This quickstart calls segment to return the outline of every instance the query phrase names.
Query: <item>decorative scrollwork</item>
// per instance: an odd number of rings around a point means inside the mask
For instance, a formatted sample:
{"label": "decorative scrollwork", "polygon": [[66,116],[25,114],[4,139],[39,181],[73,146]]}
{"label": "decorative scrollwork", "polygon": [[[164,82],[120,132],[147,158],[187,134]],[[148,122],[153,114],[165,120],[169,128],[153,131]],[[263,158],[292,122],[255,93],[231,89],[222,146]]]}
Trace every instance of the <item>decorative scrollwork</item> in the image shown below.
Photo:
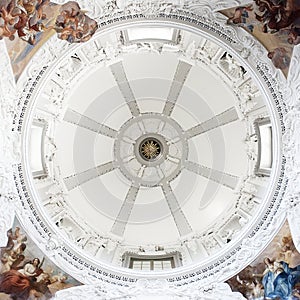
{"label": "decorative scrollwork", "polygon": [[[207,34],[227,49],[231,49],[237,59],[245,58],[248,66],[252,73],[262,82],[264,97],[270,101],[270,106],[277,110],[274,119],[274,123],[279,124],[278,128],[283,133],[286,126],[285,122],[286,108],[281,92],[285,82],[266,58],[258,53],[265,51],[259,43],[253,40],[253,45],[245,37],[249,34],[238,28],[230,28],[219,22],[215,14],[211,12],[210,19],[205,16],[182,10],[178,6],[170,7],[169,3],[155,10],[153,7],[143,8],[137,14],[137,9],[129,6],[128,10],[117,8],[116,14],[102,18],[99,25],[103,29],[127,22],[158,20],[180,22],[183,26],[187,25],[194,30]],[[286,159],[279,154],[277,170],[278,175],[274,177],[274,191],[266,201],[266,208],[249,228],[248,237],[240,244],[235,244],[222,250],[216,259],[212,260],[207,266],[193,266],[188,270],[180,272],[175,276],[165,276],[170,286],[183,286],[187,283],[198,282],[204,285],[217,279],[221,281],[236,272],[262,250],[263,245],[257,245],[257,240],[267,243],[272,237],[282,222],[285,216],[279,215],[282,199],[285,192],[287,181],[285,170]],[[80,247],[75,247],[67,241],[62,233],[54,232],[53,226],[39,212],[30,193],[31,187],[26,184],[24,179],[26,166],[20,165],[15,167],[14,179],[18,192],[19,203],[18,210],[28,213],[27,229],[29,233],[38,236],[44,251],[46,255],[52,256],[63,269],[71,269],[75,276],[85,283],[98,282],[106,282],[124,286],[135,285],[138,274],[117,268],[111,270],[97,261],[92,260],[81,254]],[[29,101],[34,101],[37,90],[43,87],[43,83],[58,65],[62,66],[64,58],[74,50],[51,38],[41,49],[47,53],[41,64],[36,58],[30,63],[27,69],[18,82],[18,89],[20,96],[14,119],[14,129],[21,133],[25,130],[26,124],[25,113],[28,109]],[[98,48],[92,56],[91,63],[106,63],[106,61],[115,59],[118,54],[110,51],[106,45],[107,50]],[[77,65],[78,59],[70,66],[79,72],[89,63],[85,58],[83,49],[79,49],[78,57],[81,62]],[[56,101],[58,109],[53,111],[53,115],[59,115],[63,105],[59,98],[59,92],[51,88],[52,98]],[[237,71],[232,72],[227,68],[229,75],[238,77],[241,73]],[[191,58],[196,56],[192,45],[189,50]],[[89,291],[94,295],[103,295],[102,291],[97,288],[98,292]],[[246,99],[253,91],[247,90],[243,92]],[[227,237],[226,227],[221,233],[221,238]],[[245,205],[251,205],[250,198],[242,201]],[[62,299],[73,299],[68,297],[75,294],[71,289],[70,294]],[[7,84],[0,79],[1,88]],[[221,242],[212,238],[211,242]],[[234,218],[231,222],[240,222]],[[174,49],[180,54],[181,50]],[[21,149],[17,145],[15,149]],[[248,52],[241,56],[239,54]],[[10,83],[14,81],[10,78]]]}
{"label": "decorative scrollwork", "polygon": [[7,240],[6,233],[9,228],[10,230],[14,217],[14,202],[16,199],[16,192],[13,184],[13,172],[12,165],[17,163],[21,160],[20,137],[18,133],[12,130],[13,126],[13,117],[15,112],[17,95],[17,91],[13,73],[10,63],[10,61],[4,41],[0,41],[0,142],[0,204],[1,213],[0,218],[0,246],[6,245]]}

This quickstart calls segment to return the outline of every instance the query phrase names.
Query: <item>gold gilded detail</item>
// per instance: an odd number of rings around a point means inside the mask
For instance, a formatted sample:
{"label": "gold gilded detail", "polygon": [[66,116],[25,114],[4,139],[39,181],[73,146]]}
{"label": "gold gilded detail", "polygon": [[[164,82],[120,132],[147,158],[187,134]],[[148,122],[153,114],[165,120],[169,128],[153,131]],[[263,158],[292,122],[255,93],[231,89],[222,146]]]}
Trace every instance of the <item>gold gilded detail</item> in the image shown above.
{"label": "gold gilded detail", "polygon": [[159,143],[154,140],[150,139],[144,142],[141,147],[141,152],[142,156],[146,159],[151,160],[155,158],[159,155],[161,150],[160,147]]}

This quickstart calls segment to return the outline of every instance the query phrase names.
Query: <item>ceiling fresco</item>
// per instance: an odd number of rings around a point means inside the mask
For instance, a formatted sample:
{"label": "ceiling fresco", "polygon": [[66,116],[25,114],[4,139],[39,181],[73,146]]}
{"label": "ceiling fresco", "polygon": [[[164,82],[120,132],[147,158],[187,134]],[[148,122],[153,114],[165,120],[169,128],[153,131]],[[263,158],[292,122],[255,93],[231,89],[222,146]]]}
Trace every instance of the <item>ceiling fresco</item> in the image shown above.
{"label": "ceiling fresco", "polygon": [[288,223],[286,222],[280,231],[271,243],[256,260],[235,276],[228,280],[228,282],[232,288],[233,291],[238,291],[242,293],[245,298],[254,300],[263,299],[279,299],[283,300],[288,299],[300,299],[300,254],[296,249],[292,239]]}
{"label": "ceiling fresco", "polygon": [[[79,5],[76,1],[69,1],[62,5],[50,2],[49,0],[28,0],[20,2],[16,2],[12,0],[1,0],[0,5],[0,39],[5,39],[8,48],[16,78],[17,79],[30,59],[42,45],[46,41],[55,33],[59,39],[65,40],[70,43],[76,43],[88,41],[98,28],[97,22],[88,16],[86,11],[81,9]],[[227,25],[236,26],[240,26],[247,30],[265,46],[268,50],[268,56],[276,68],[280,69],[287,76],[293,49],[294,46],[300,43],[300,6],[299,1],[289,0],[255,0],[245,5],[220,10],[221,13],[228,17]]]}
{"label": "ceiling fresco", "polygon": [[5,0],[1,0],[0,5],[0,39],[5,38],[10,54],[15,74],[17,78],[24,66],[36,52],[46,40],[48,40],[52,35],[56,34],[58,38],[66,41],[70,43],[78,43],[88,41],[98,28],[97,22],[86,15],[86,12],[82,10],[77,2],[71,1],[61,5],[45,0],[27,0],[23,1]]}
{"label": "ceiling fresco", "polygon": [[30,236],[27,235],[17,219],[15,219],[13,226],[7,233],[8,240],[6,246],[0,248],[0,300],[7,300],[15,299],[22,300],[32,299],[41,300],[51,299],[57,291],[68,288],[80,285],[80,283],[57,267],[49,258],[44,256]]}
{"label": "ceiling fresco", "polygon": [[30,44],[34,45],[36,42],[37,35],[42,32],[46,32],[53,29],[57,34],[58,38],[65,40],[71,43],[88,41],[97,29],[97,23],[86,15],[84,11],[82,11],[78,3],[74,1],[70,1],[62,5],[58,5],[47,0],[34,0],[16,1],[2,0],[0,5],[1,9],[1,29],[0,34],[2,38],[5,37],[12,41],[17,37]]}
{"label": "ceiling fresco", "polygon": [[300,43],[300,5],[299,1],[289,0],[256,0],[246,5],[220,11],[228,17],[227,24],[234,26],[240,26],[253,34],[268,50],[268,55],[275,67],[282,70],[286,76],[287,76],[292,54],[293,47]]}
{"label": "ceiling fresco", "polygon": [[[0,234],[0,300],[156,299],[167,300],[293,300],[300,299],[300,194],[297,190],[299,179],[299,122],[300,0],[240,0],[216,1],[194,0],[165,2],[161,0],[96,1],[30,0],[0,0]],[[134,269],[124,262],[135,258],[149,260],[159,255],[168,257],[177,252],[180,263],[172,270]],[[177,165],[158,171],[145,172],[153,166],[157,169],[166,161]]]}

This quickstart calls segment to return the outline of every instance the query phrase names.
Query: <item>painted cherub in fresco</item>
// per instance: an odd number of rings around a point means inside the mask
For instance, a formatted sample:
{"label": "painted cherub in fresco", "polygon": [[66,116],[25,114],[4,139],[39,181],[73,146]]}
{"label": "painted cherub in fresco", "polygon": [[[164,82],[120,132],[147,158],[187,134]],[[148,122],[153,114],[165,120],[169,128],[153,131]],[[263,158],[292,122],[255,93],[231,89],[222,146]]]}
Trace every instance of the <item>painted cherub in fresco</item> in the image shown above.
{"label": "painted cherub in fresco", "polygon": [[268,58],[270,58],[271,59],[274,66],[279,69],[283,70],[288,68],[290,63],[290,58],[285,48],[279,47],[268,53]]}
{"label": "painted cherub in fresco", "polygon": [[300,27],[295,27],[293,26],[289,29],[288,38],[287,40],[289,44],[294,45],[298,45],[300,42]]}
{"label": "painted cherub in fresco", "polygon": [[0,248],[0,254],[1,256],[6,252],[13,249],[14,245],[14,234],[12,228],[7,231],[7,242],[6,246]]}
{"label": "painted cherub in fresco", "polygon": [[249,11],[253,11],[253,9],[252,5],[248,5],[250,6],[245,6],[237,7],[235,10],[234,15],[227,20],[227,23],[230,24],[241,24],[246,23],[246,21],[248,17],[248,13]]}
{"label": "painted cherub in fresco", "polygon": [[[57,291],[68,288],[72,287],[73,285],[67,282],[68,280],[68,276],[60,272],[56,275],[53,275],[49,277],[49,281],[47,285],[47,287],[51,294],[54,295]],[[49,273],[51,273],[54,271],[52,270],[53,271]]]}
{"label": "painted cherub in fresco", "polygon": [[7,6],[4,6],[4,5],[0,7],[0,38],[6,37],[10,39],[10,40],[14,40],[16,31],[18,31],[14,28],[14,24],[17,22],[18,18],[18,13],[13,13],[14,7],[13,7],[10,2]]}
{"label": "painted cherub in fresco", "polygon": [[84,42],[90,39],[97,29],[98,27],[97,22],[86,15],[84,11],[81,10],[77,2],[71,1],[61,5],[60,13],[57,17],[55,26],[46,26],[47,15],[46,17],[45,9],[55,5],[48,0],[0,0],[0,39],[5,37],[14,40],[16,36],[32,45],[36,44],[36,38],[39,32],[54,30],[58,33],[58,38],[65,40],[71,43],[78,42]]}
{"label": "painted cherub in fresco", "polygon": [[227,20],[227,24],[239,25],[244,27],[250,31],[252,32],[254,28],[253,24],[249,23],[248,24],[249,12],[253,11],[253,6],[251,5],[247,6],[245,6],[237,7],[234,12],[234,15]]}
{"label": "painted cherub in fresco", "polygon": [[22,2],[26,11],[26,13],[23,12],[20,17],[18,24],[14,27],[17,28],[19,37],[31,44],[35,44],[36,38],[37,33],[41,32],[48,28],[42,22],[46,19],[46,15],[43,11],[44,7],[49,4],[49,0],[41,0],[35,1],[29,0],[25,2]]}
{"label": "painted cherub in fresco", "polygon": [[243,288],[244,293],[243,293],[247,298],[248,299],[256,299],[261,297],[262,295],[263,297],[263,286],[257,279],[252,276],[249,276],[249,277],[245,279],[241,279],[239,275],[237,275],[236,278]]}
{"label": "painted cherub in fresco", "polygon": [[256,19],[264,24],[263,27],[263,32],[269,32],[273,33],[290,26],[299,20],[300,16],[300,6],[298,2],[293,0],[277,1],[275,2],[271,0],[255,0],[258,10],[262,14],[256,14]]}
{"label": "painted cherub in fresco", "polygon": [[18,37],[31,44],[35,43],[36,34],[44,30],[46,28],[42,22],[47,16],[43,13],[44,6],[49,3],[49,0],[12,0],[10,1],[2,2],[0,6],[0,25],[0,37],[7,37],[11,40],[15,40],[15,33]]}
{"label": "painted cherub in fresco", "polygon": [[299,266],[300,264],[300,255],[295,246],[291,235],[286,235],[288,236],[283,236],[281,240],[278,244],[278,255],[277,260],[284,261],[291,268],[295,268]]}
{"label": "painted cherub in fresco", "polygon": [[55,29],[58,33],[58,37],[61,39],[66,40],[71,43],[85,42],[90,39],[97,29],[98,27],[96,21],[88,17],[85,12],[81,10],[77,2],[73,1],[70,1],[61,6],[60,15],[56,18]]}
{"label": "painted cherub in fresco", "polygon": [[3,273],[8,271],[12,269],[17,269],[18,266],[23,262],[25,258],[24,253],[26,246],[25,241],[26,243],[27,239],[26,235],[21,232],[20,227],[16,227],[14,231],[13,230],[13,229],[8,230],[7,234],[8,240],[7,244],[5,247],[1,247],[0,252],[1,255],[0,260],[0,273]]}

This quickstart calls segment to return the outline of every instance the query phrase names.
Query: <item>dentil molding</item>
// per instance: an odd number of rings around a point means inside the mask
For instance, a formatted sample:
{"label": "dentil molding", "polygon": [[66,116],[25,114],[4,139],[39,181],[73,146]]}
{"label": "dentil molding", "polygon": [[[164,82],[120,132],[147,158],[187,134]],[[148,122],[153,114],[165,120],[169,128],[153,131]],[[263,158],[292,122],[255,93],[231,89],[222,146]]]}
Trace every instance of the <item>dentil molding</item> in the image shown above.
{"label": "dentil molding", "polygon": [[[248,4],[252,1],[246,0],[222,0],[224,1],[216,0],[171,0],[167,1],[161,0],[146,0],[148,1],[140,0],[78,0],[77,1],[82,9],[87,10],[87,15],[98,20],[104,16],[111,16],[114,14],[124,11],[134,13],[142,12],[149,15],[160,11],[170,9],[173,7],[184,9],[200,14],[212,14],[217,11],[223,10],[229,8]],[[63,4],[69,1],[68,0],[53,0],[52,3]]]}
{"label": "dentil molding", "polygon": [[[287,186],[286,159],[281,152],[281,136],[286,130],[286,117],[287,111],[282,91],[286,85],[285,79],[280,71],[276,70],[267,56],[266,50],[251,36],[247,32],[240,28],[226,26],[226,19],[213,12],[217,5],[217,1],[213,1],[211,6],[206,2],[200,2],[211,8],[209,16],[199,14],[203,11],[198,7],[198,14],[184,9],[184,2],[174,5],[160,1],[142,3],[138,1],[129,1],[124,8],[117,0],[110,3],[113,13],[109,17],[102,8],[96,11],[102,16],[99,25],[99,34],[125,24],[139,24],[143,22],[159,22],[181,27],[187,30],[204,35],[208,35],[212,40],[234,53],[236,59],[249,69],[264,96],[268,100],[269,106],[273,113],[272,117],[276,134],[274,136],[277,151],[273,177],[273,185],[266,200],[264,209],[250,227],[246,237],[243,241],[223,250],[221,254],[202,265],[195,265],[174,270],[170,272],[162,272],[161,277],[173,288],[198,282],[201,286],[210,285],[214,282],[222,282],[239,271],[259,254],[266,244],[270,242],[284,221],[286,209],[282,200]],[[15,86],[14,80],[6,50],[0,52],[0,70],[6,76],[1,76],[0,81],[1,94],[6,99],[1,99],[1,108],[9,102],[13,105],[15,112],[13,116],[9,114],[10,108],[5,109],[4,119],[15,131],[4,130],[3,137],[6,142],[3,149],[9,149],[9,155],[14,154],[3,165],[7,166],[14,176],[4,180],[2,186],[7,190],[2,197],[6,199],[17,190],[18,196],[12,198],[17,200],[15,206],[6,205],[17,209],[18,215],[26,216],[23,222],[26,232],[35,237],[41,250],[60,267],[82,282],[87,284],[100,283],[114,286],[135,287],[139,278],[152,278],[156,275],[136,273],[133,271],[104,265],[82,254],[60,235],[40,212],[32,188],[25,179],[29,179],[28,167],[21,163],[21,149],[19,141],[29,123],[27,117],[43,82],[55,67],[59,63],[71,52],[82,45],[70,45],[53,37],[43,46],[33,58]],[[87,5],[82,7],[96,13],[94,1],[82,1]],[[5,230],[9,228],[11,219],[6,220],[6,215],[0,217]],[[231,1],[236,5],[240,1]],[[206,299],[218,299],[214,293],[214,298]],[[70,289],[70,295],[75,293]],[[2,41],[1,47],[5,47]],[[99,291],[99,285],[95,290]],[[3,244],[5,240],[3,235]]]}

